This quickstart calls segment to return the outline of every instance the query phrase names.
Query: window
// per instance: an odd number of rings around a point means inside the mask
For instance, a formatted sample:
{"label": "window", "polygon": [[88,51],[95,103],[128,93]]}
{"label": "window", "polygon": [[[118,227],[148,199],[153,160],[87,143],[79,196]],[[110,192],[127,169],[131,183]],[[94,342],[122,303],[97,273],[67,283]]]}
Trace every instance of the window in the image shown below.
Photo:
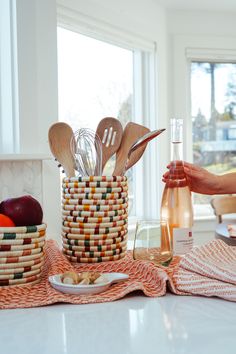
{"label": "window", "polygon": [[[219,174],[236,171],[236,76],[236,63],[229,63],[209,61],[192,61],[191,66],[191,105],[193,144],[193,162],[205,168],[214,173]],[[208,204],[212,196],[207,196],[196,194],[193,201],[197,204]]]}
{"label": "window", "polygon": [[[234,129],[234,127],[227,128],[228,134],[227,140],[222,125],[230,123],[217,121],[218,127],[215,131],[215,139],[210,136],[211,106],[212,99],[214,99],[216,111],[221,115],[225,113],[224,109],[229,104],[233,97],[226,94],[230,82],[234,82],[234,75],[236,60],[236,49],[235,40],[229,37],[225,37],[188,35],[178,35],[174,38],[172,70],[173,84],[172,96],[173,98],[173,105],[172,110],[176,116],[183,117],[185,121],[184,140],[184,160],[202,165],[215,173],[226,173],[228,163],[228,170],[234,167],[232,163],[232,158],[234,154],[232,146],[234,132],[230,129]],[[197,228],[202,231],[212,231],[214,217],[212,208],[209,202],[212,197],[193,193],[194,211],[194,216]],[[210,155],[215,155],[215,152],[219,161],[210,161]],[[213,86],[211,79],[213,77],[211,70],[214,63],[214,77]],[[217,148],[221,145],[225,151],[220,150],[218,154]],[[201,149],[206,150],[205,155],[207,155],[203,161],[204,154]],[[197,127],[200,122],[201,129]],[[230,126],[235,121],[231,120]],[[215,97],[211,97],[215,91]],[[205,129],[201,126],[205,124]],[[209,222],[205,223],[207,218]],[[209,159],[207,163],[206,158]]]}
{"label": "window", "polygon": [[[110,116],[119,119],[124,127],[127,122],[133,120],[140,124],[150,126],[150,120],[154,118],[154,114],[155,110],[151,107],[151,102],[154,101],[154,92],[149,88],[150,82],[148,81],[154,66],[154,61],[152,68],[150,59],[151,57],[150,53],[127,48],[101,41],[58,26],[58,70],[59,110],[59,120],[64,121],[70,124],[74,131],[82,127],[87,127],[95,131],[98,123],[102,118]],[[143,164],[146,162],[139,162],[135,167],[128,171],[129,185],[129,199],[130,215],[143,215],[143,202],[139,203],[140,198],[149,198],[140,185],[144,185],[143,176]],[[114,166],[114,160],[113,163],[107,165],[105,174],[111,174]],[[148,160],[147,155],[144,159]],[[145,86],[142,84],[145,80]],[[152,206],[152,212],[155,212]],[[158,204],[157,198],[155,203]]]}

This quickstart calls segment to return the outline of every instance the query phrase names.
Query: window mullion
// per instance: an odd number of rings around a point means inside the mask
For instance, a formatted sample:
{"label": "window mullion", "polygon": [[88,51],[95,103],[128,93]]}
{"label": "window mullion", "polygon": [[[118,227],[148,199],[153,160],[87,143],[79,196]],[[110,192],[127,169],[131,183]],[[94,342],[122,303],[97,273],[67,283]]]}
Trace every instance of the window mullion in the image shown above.
{"label": "window mullion", "polygon": [[[133,77],[134,79],[133,87],[134,95],[133,106],[134,117],[132,117],[135,122],[139,124],[143,124],[143,109],[144,111],[143,104],[144,102],[143,97],[143,87],[142,82],[143,84],[142,59],[142,53],[139,51],[134,51],[133,61],[134,71]],[[143,159],[137,163],[133,169],[134,189],[135,211],[135,216],[142,217],[144,213],[144,187],[143,189],[144,183],[144,173]]]}
{"label": "window mullion", "polygon": [[[161,180],[159,174],[158,141],[159,140],[155,139],[149,142],[145,151],[144,160],[144,185],[143,187],[145,191],[144,196],[144,201],[143,201],[145,208],[144,217],[151,218],[155,219],[159,217],[159,212],[160,200],[159,193],[160,185],[159,181]],[[156,117],[156,113],[155,109],[156,105],[155,100],[155,86],[156,80],[155,73],[155,53],[143,53],[143,71],[145,83],[144,86],[144,92],[143,96],[144,100],[144,115],[143,113],[144,121],[144,125],[148,126],[152,130],[158,129],[158,123],[155,118]]]}
{"label": "window mullion", "polygon": [[[151,218],[157,218],[159,215],[159,193],[158,174],[157,141],[154,140],[148,144],[145,153],[139,162],[135,166],[134,171],[135,187],[136,214],[138,217]],[[134,119],[138,124],[142,124],[152,129],[157,129],[157,124],[155,121],[155,104],[154,100],[155,94],[155,55],[153,54],[141,52],[134,52],[134,59]]]}

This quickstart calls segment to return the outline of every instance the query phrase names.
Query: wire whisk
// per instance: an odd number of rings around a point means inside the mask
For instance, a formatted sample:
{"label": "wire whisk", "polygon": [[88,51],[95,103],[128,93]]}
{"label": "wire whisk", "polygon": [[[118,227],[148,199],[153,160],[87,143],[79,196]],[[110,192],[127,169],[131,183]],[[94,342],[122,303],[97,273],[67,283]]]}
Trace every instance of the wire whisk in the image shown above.
{"label": "wire whisk", "polygon": [[102,173],[102,143],[98,135],[92,130],[88,128],[81,128],[74,133],[71,142],[71,150],[76,162],[76,169],[81,177],[86,176],[101,175]]}

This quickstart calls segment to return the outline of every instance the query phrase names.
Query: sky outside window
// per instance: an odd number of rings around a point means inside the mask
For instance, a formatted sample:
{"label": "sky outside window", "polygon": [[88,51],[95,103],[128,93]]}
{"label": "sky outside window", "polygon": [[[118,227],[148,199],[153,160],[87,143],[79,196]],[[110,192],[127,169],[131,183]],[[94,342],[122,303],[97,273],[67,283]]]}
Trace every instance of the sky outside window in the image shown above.
{"label": "sky outside window", "polygon": [[58,73],[59,107],[59,121],[69,121],[74,131],[81,127],[88,127],[95,130],[100,119],[107,116],[118,118],[121,109],[125,109],[127,102],[130,104],[133,91],[133,55],[132,51],[121,48],[68,30],[58,27]]}
{"label": "sky outside window", "polygon": [[[100,120],[105,117],[112,117],[117,118],[121,121],[123,128],[128,121],[132,121],[133,83],[133,52],[129,50],[101,41],[80,34],[75,32],[58,27],[58,91],[59,113],[59,121],[63,121],[69,124],[72,128],[74,132],[81,128],[89,128],[95,131]],[[130,169],[127,174],[129,181],[129,212],[131,215],[134,209],[133,196],[133,170]],[[115,156],[105,165],[104,175],[111,175],[114,169],[115,161]]]}

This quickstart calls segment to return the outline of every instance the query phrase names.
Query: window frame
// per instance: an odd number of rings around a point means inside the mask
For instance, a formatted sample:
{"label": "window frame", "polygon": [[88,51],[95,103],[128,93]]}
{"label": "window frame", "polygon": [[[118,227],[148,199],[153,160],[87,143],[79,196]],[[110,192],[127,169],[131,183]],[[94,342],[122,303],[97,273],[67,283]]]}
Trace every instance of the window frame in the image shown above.
{"label": "window frame", "polygon": [[[139,124],[143,124],[151,129],[157,129],[157,114],[156,89],[157,81],[156,64],[157,58],[156,43],[137,36],[121,29],[107,24],[73,10],[57,5],[57,26],[115,45],[120,46],[126,49],[132,50],[134,54],[134,91],[135,103],[133,109],[134,112],[133,121]],[[159,161],[157,157],[157,142],[153,141],[149,146],[144,156],[135,167],[134,179],[135,181],[134,196],[136,203],[135,217],[130,217],[129,223],[134,224],[137,218],[155,218],[159,217],[160,195],[160,186],[156,181],[161,181]],[[156,163],[152,163],[155,158]]]}

